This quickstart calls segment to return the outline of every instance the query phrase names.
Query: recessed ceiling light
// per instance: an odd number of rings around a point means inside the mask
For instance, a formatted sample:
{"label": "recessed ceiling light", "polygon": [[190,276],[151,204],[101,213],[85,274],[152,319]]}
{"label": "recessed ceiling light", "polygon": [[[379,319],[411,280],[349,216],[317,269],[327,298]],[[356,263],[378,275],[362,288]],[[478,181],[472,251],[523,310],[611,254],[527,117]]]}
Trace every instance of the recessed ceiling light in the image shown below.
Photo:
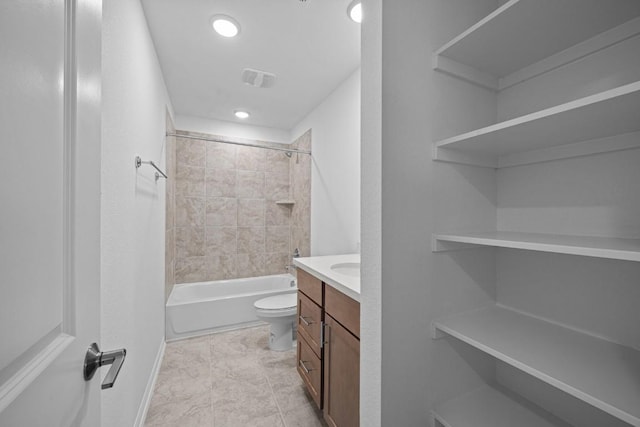
{"label": "recessed ceiling light", "polygon": [[237,118],[242,119],[246,119],[251,115],[247,112],[242,110],[235,110],[235,112],[234,113]]}
{"label": "recessed ceiling light", "polygon": [[349,17],[354,21],[358,23],[362,23],[362,7],[361,0],[353,0],[349,5],[347,11]]}
{"label": "recessed ceiling light", "polygon": [[240,26],[238,22],[230,16],[224,15],[216,15],[211,18],[211,23],[215,31],[219,34],[224,37],[235,37],[240,31]]}

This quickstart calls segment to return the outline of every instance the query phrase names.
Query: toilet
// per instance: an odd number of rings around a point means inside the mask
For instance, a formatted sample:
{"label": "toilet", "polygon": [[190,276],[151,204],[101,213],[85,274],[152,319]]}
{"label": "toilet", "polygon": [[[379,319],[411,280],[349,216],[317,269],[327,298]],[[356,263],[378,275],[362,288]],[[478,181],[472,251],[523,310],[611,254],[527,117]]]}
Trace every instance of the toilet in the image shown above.
{"label": "toilet", "polygon": [[294,345],[296,331],[297,297],[297,293],[286,293],[257,300],[254,304],[255,311],[258,318],[270,324],[270,329],[269,346],[271,350],[278,351],[290,350]]}

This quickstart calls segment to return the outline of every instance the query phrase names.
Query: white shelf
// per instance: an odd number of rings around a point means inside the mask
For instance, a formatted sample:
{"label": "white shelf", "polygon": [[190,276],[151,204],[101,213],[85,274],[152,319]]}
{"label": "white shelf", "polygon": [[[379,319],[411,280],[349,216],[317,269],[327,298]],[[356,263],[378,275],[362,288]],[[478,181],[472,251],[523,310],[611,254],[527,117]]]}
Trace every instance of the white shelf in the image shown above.
{"label": "white shelf", "polygon": [[436,406],[432,413],[435,419],[447,427],[569,427],[566,423],[539,409],[534,409],[533,405],[526,406],[504,393],[489,386],[483,386],[470,392]]}
{"label": "white shelf", "polygon": [[[533,82],[527,93],[535,89],[535,78],[573,64],[598,52],[608,52],[589,59],[598,64],[618,59],[618,55],[634,55],[627,40],[636,40],[640,32],[640,0],[507,0],[504,4],[433,53],[432,57],[434,70],[496,92],[526,81]],[[613,343],[593,334],[496,304],[489,307],[434,321],[431,325],[434,339],[447,335],[449,340],[457,339],[531,376],[530,381],[542,381],[628,424],[640,427],[640,349]],[[635,82],[434,142],[432,146],[433,160],[495,168],[509,167],[640,148],[640,78]],[[495,247],[636,262],[640,262],[640,239],[495,231],[491,232],[462,232],[433,234],[432,243],[434,252],[483,247]],[[512,392],[488,385],[463,394],[432,408],[432,416],[446,427],[534,427],[567,426],[564,422]],[[633,322],[621,326],[621,320],[615,310],[610,313],[610,327],[634,328]],[[606,80],[618,65],[606,63],[614,68],[602,69],[593,85]],[[549,411],[566,415],[571,408],[547,402]],[[541,85],[559,84],[567,77],[552,73]],[[579,166],[566,161],[568,174]],[[602,283],[605,288],[614,290],[613,283]],[[526,385],[520,384],[515,391],[526,391]],[[458,91],[465,87],[450,81]],[[467,120],[466,112],[461,112],[461,121]],[[443,188],[450,188],[454,184],[445,182]],[[616,167],[606,162],[601,167]]]}
{"label": "white shelf", "polygon": [[[460,151],[485,157],[497,157],[506,155],[550,148],[640,131],[640,81],[623,86],[503,122],[439,141],[435,143],[435,160],[451,161],[437,151],[442,149]],[[619,144],[608,144],[603,141],[603,151],[620,149]]]}
{"label": "white shelf", "polygon": [[572,236],[551,234],[514,232],[506,231],[493,231],[489,232],[445,234],[433,234],[433,251],[437,252],[449,250],[454,250],[467,247],[466,245],[477,245],[548,252],[593,257],[632,261],[640,261],[640,239],[631,239],[600,237]]}
{"label": "white shelf", "polygon": [[634,426],[640,426],[640,352],[635,350],[532,317],[499,306],[495,306],[433,322],[434,330],[445,333],[462,341],[557,388]]}
{"label": "white shelf", "polygon": [[511,0],[443,46],[434,53],[435,57],[441,56],[473,68],[484,74],[489,74],[497,78],[504,77],[608,30],[618,26],[640,15],[640,3],[636,0]]}

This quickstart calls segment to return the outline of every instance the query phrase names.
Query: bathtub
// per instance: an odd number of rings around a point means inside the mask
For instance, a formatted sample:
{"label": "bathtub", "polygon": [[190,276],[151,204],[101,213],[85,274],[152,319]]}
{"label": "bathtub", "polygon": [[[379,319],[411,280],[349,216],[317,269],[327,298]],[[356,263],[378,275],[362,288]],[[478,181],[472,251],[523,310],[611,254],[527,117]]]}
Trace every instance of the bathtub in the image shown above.
{"label": "bathtub", "polygon": [[207,282],[180,284],[174,285],[166,305],[166,340],[171,341],[221,331],[241,328],[264,323],[256,317],[253,306],[255,301],[270,296],[298,291],[294,276],[287,274]]}

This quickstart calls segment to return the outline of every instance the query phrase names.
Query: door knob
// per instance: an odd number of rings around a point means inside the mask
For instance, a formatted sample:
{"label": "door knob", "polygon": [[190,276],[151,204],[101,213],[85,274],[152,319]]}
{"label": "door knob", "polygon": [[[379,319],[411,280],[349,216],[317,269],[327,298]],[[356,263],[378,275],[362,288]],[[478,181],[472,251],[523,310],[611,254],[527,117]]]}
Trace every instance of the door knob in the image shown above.
{"label": "door knob", "polygon": [[112,365],[101,386],[102,389],[112,388],[114,384],[126,356],[126,349],[122,349],[105,352],[101,352],[96,342],[89,346],[85,357],[84,368],[84,378],[87,382],[92,379],[99,366]]}

